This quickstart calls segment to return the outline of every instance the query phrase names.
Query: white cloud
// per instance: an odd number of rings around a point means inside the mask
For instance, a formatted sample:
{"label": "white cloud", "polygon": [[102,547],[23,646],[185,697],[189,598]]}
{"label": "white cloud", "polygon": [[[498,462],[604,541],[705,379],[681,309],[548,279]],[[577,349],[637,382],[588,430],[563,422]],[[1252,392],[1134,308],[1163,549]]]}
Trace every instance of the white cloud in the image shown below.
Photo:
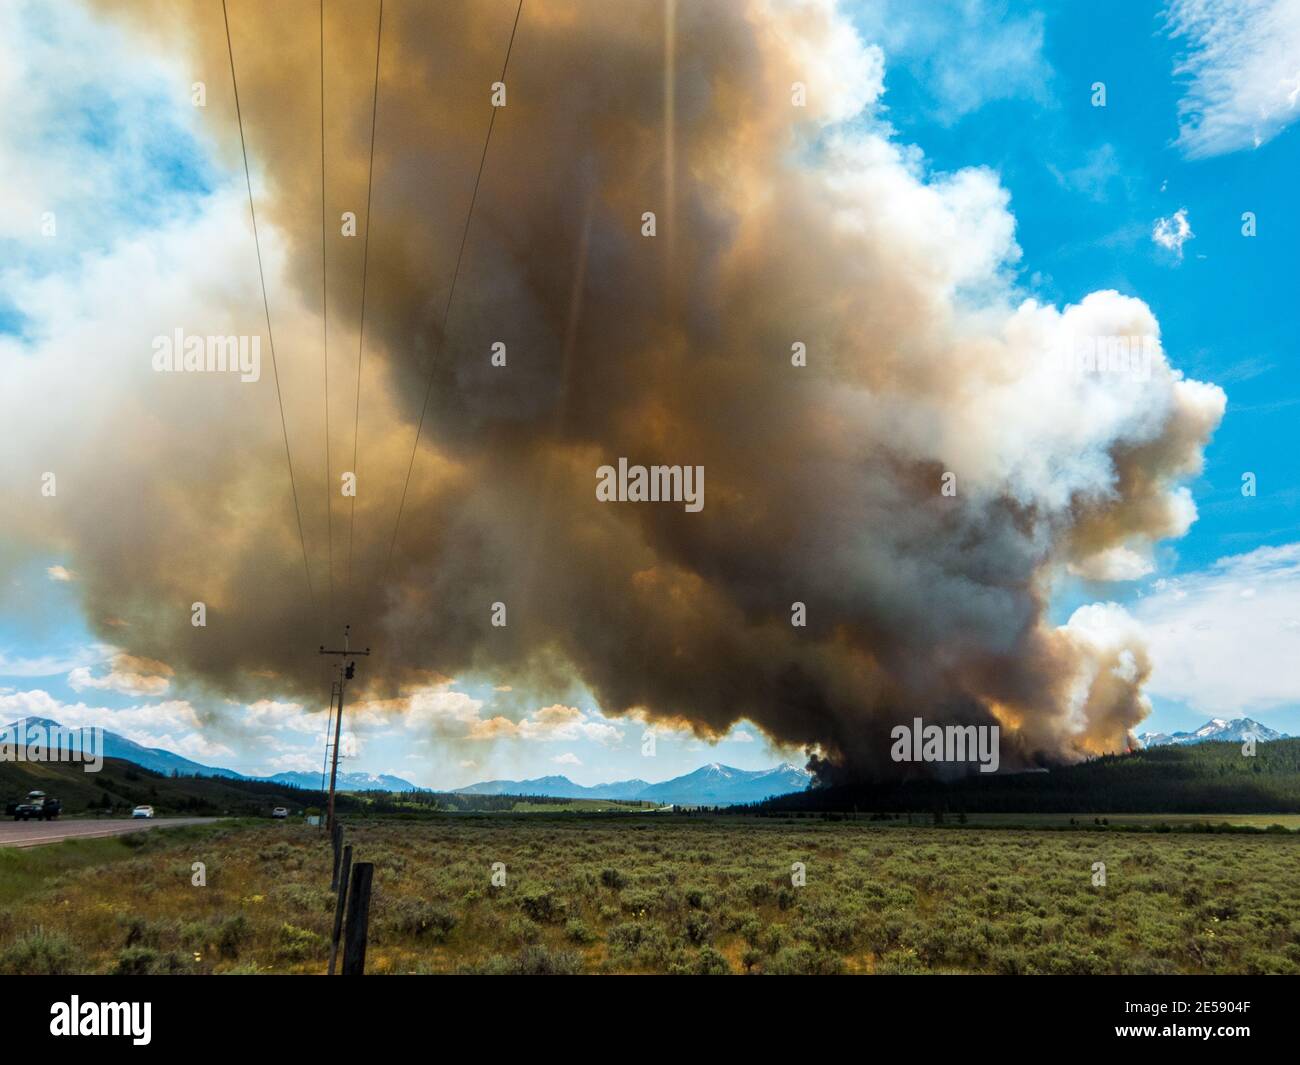
{"label": "white cloud", "polygon": [[935,99],[935,117],[950,124],[992,100],[1022,97],[1045,102],[1051,70],[1043,55],[1043,17],[1040,12],[1012,18],[996,0],[966,0],[958,5],[945,0],[929,4],[911,0],[892,0],[864,5],[854,13],[868,39],[884,48],[886,65],[906,65],[912,69],[923,86]]}
{"label": "white cloud", "polygon": [[[118,231],[122,198],[132,193],[154,195],[162,188],[155,148],[163,138],[200,124],[199,109],[186,106],[191,78],[183,55],[153,56],[148,63],[127,61],[138,53],[127,33],[98,17],[91,4],[68,4],[56,14],[37,3],[19,1],[0,4],[0,144],[28,146],[25,152],[0,152],[0,187],[5,188],[6,210],[0,218],[0,238],[22,241],[41,240],[38,224],[44,211],[54,212],[60,232],[91,232],[108,239]],[[156,201],[149,206],[163,213],[169,205]]]}
{"label": "white cloud", "polygon": [[1147,690],[1203,712],[1221,716],[1246,714],[1300,703],[1300,543],[1273,548],[1268,547],[1218,560],[1208,571],[1154,582],[1151,591],[1134,605],[1133,612],[1144,628],[1154,667]]}
{"label": "white cloud", "polygon": [[324,714],[307,714],[301,704],[265,699],[247,705],[242,709],[247,727],[267,729],[273,732],[286,729],[305,734],[318,734],[324,726]]}
{"label": "white cloud", "polygon": [[571,752],[567,752],[556,756],[551,759],[552,762],[559,765],[566,765],[580,767],[582,763],[578,756]]}
{"label": "white cloud", "polygon": [[1300,0],[1173,0],[1168,13],[1169,36],[1186,44],[1186,51],[1175,68],[1175,76],[1187,79],[1186,91],[1179,104],[1180,131],[1176,143],[1188,157],[1206,157],[1265,144],[1300,116]]}
{"label": "white cloud", "polygon": [[517,735],[522,739],[541,741],[571,741],[582,738],[607,746],[612,746],[621,741],[623,734],[619,729],[602,721],[591,720],[588,714],[577,708],[555,704],[536,711],[518,723]]}
{"label": "white cloud", "polygon": [[75,580],[75,574],[63,566],[57,564],[47,568],[46,572],[50,580],[58,582],[69,582]]}
{"label": "white cloud", "polygon": [[433,728],[437,730],[460,726],[472,727],[480,721],[480,712],[484,704],[483,700],[474,698],[463,692],[451,690],[446,685],[418,690],[410,696],[405,717],[405,726],[412,729]]}
{"label": "white cloud", "polygon": [[104,644],[94,644],[66,654],[46,655],[32,658],[22,657],[11,657],[0,651],[0,676],[33,678],[48,677],[65,674],[79,666],[88,666],[106,661],[116,653],[116,649]]}
{"label": "white cloud", "polygon": [[80,692],[88,689],[112,691],[133,696],[157,696],[166,693],[170,687],[171,668],[163,663],[119,653],[114,656],[110,671],[102,676],[94,676],[87,667],[77,667],[68,672],[67,683],[75,691]]}
{"label": "white cloud", "polygon": [[227,759],[235,757],[235,752],[230,746],[211,739],[196,730],[177,737],[165,734],[157,738],[156,742],[149,744],[196,760],[205,761],[216,759]]}
{"label": "white cloud", "polygon": [[442,685],[419,689],[403,699],[358,704],[353,722],[366,728],[384,728],[399,722],[408,731],[432,731],[438,735],[461,739],[488,740],[512,739],[536,742],[569,742],[584,740],[611,747],[622,742],[623,732],[598,714],[585,712],[578,708],[555,704],[537,710],[517,721],[499,714],[483,717],[484,701]]}
{"label": "white cloud", "polygon": [[264,775],[273,775],[280,772],[320,772],[322,765],[320,752],[296,751],[283,754],[270,759],[264,764],[270,769]]}
{"label": "white cloud", "polygon": [[1181,208],[1171,216],[1159,218],[1155,223],[1150,238],[1159,245],[1175,253],[1180,260],[1183,255],[1183,244],[1195,236],[1191,229],[1185,208]]}
{"label": "white cloud", "polygon": [[147,747],[160,747],[193,758],[202,759],[233,756],[232,748],[203,736],[203,724],[195,708],[186,700],[170,700],[119,709],[89,706],[84,703],[65,703],[44,690],[36,689],[0,695],[0,716],[6,722],[26,716],[49,718],[71,728],[100,727]]}

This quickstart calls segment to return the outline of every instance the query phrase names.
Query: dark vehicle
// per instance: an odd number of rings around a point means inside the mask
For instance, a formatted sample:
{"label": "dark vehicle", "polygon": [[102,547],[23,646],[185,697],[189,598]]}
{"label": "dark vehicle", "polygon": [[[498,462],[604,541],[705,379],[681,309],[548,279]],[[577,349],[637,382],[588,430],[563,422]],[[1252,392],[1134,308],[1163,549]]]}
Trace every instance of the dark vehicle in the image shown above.
{"label": "dark vehicle", "polygon": [[56,819],[61,811],[61,802],[57,799],[49,797],[42,791],[31,791],[22,802],[12,802],[7,804],[6,815],[12,816],[15,821],[35,819],[49,821]]}

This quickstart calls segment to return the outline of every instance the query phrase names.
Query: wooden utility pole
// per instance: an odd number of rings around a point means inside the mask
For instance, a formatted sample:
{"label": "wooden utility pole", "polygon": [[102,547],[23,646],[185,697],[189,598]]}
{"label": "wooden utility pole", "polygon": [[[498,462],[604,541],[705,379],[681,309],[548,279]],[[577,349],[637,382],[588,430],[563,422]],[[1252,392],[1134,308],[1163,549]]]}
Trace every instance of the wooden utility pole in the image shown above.
{"label": "wooden utility pole", "polygon": [[[331,681],[329,712],[327,719],[326,742],[324,749],[322,768],[321,785],[322,794],[325,794],[325,779],[329,764],[330,752],[333,746],[330,736],[334,726],[333,717],[335,702],[338,692],[338,681]],[[329,827],[323,818],[320,823],[323,832]]]}
{"label": "wooden utility pole", "polygon": [[[340,662],[340,676],[338,682],[338,694],[328,800],[327,825],[332,832],[335,822],[335,797],[342,715],[344,703],[344,692],[346,680],[352,679],[355,667],[355,662],[346,663]],[[351,651],[349,647],[350,625],[346,625],[344,632],[344,646],[342,650],[328,650],[321,644],[319,653],[323,655],[337,655],[344,659],[357,655],[367,656],[371,653],[369,647],[362,651]]]}

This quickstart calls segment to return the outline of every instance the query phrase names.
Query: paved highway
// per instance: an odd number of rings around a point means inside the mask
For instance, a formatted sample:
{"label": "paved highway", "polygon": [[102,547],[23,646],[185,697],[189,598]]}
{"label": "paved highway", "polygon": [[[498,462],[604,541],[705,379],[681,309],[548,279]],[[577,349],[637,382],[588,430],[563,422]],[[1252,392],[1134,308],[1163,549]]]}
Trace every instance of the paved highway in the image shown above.
{"label": "paved highway", "polygon": [[62,818],[51,822],[37,821],[0,821],[0,847],[26,847],[59,842],[69,839],[114,836],[143,830],[210,823],[220,818],[192,818],[161,819],[116,819],[66,820]]}

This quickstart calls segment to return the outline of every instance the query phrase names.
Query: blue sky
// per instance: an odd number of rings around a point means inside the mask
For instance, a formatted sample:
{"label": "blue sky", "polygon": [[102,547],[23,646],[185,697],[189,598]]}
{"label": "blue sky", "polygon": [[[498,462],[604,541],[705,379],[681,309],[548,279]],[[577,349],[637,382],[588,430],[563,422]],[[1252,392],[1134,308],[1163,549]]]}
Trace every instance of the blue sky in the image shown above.
{"label": "blue sky", "polygon": [[[1249,716],[1300,735],[1300,683],[1295,664],[1300,628],[1300,488],[1295,475],[1300,439],[1295,249],[1300,243],[1293,191],[1300,168],[1300,108],[1275,86],[1288,71],[1262,63],[1238,70],[1196,61],[1208,38],[1176,33],[1178,14],[1193,16],[1204,6],[1189,0],[1164,17],[1132,2],[1026,5],[971,1],[962,5],[900,2],[845,7],[863,36],[884,50],[886,118],[899,142],[916,146],[930,175],[985,166],[1007,191],[1021,253],[1014,281],[1024,297],[1063,307],[1101,288],[1139,297],[1154,311],[1172,365],[1228,392],[1227,414],[1207,449],[1204,472],[1189,482],[1199,515],[1186,536],[1160,545],[1154,570],[1134,580],[1097,582],[1064,576],[1055,588],[1051,618],[1062,625],[1083,603],[1121,603],[1149,628],[1157,666],[1148,690],[1155,710],[1143,727],[1158,731],[1195,727],[1209,716]],[[200,215],[225,195],[238,195],[243,176],[222,166],[168,69],[141,64],[120,80],[121,33],[72,10],[55,22],[21,4],[0,23],[28,63],[76,72],[73,80],[52,78],[0,127],[0,149],[7,160],[41,161],[23,171],[11,161],[0,173],[14,203],[0,240],[0,360],[24,360],[38,341],[44,281],[76,283],[88,255]],[[84,619],[76,563],[52,543],[5,566],[0,611],[0,718],[44,711],[69,723],[115,723],[119,731],[209,762],[257,773],[318,765],[323,719],[284,702],[232,708],[158,664],[116,657],[130,648],[92,632]],[[605,717],[579,686],[561,706],[499,716],[491,679],[452,681],[434,718],[505,722],[492,742],[443,744],[436,730],[357,723],[348,768],[395,773],[428,785],[461,785],[480,778],[564,773],[584,784],[633,776],[661,780],[711,760],[757,769],[800,755],[769,744],[744,724],[716,745],[661,727],[653,761],[642,755],[642,724]],[[35,237],[39,210],[53,204],[69,237],[53,245]],[[1152,239],[1161,221],[1183,218],[1192,234],[1175,248]],[[1228,7],[1207,34],[1249,33],[1249,17]],[[76,189],[41,199],[32,189],[75,173]],[[1243,236],[1243,212],[1254,212],[1258,235]],[[1242,495],[1242,475],[1257,477],[1257,495]],[[89,52],[94,60],[73,65],[56,59]],[[1105,107],[1093,106],[1097,82],[1105,83]],[[19,107],[12,84],[0,101]]]}

